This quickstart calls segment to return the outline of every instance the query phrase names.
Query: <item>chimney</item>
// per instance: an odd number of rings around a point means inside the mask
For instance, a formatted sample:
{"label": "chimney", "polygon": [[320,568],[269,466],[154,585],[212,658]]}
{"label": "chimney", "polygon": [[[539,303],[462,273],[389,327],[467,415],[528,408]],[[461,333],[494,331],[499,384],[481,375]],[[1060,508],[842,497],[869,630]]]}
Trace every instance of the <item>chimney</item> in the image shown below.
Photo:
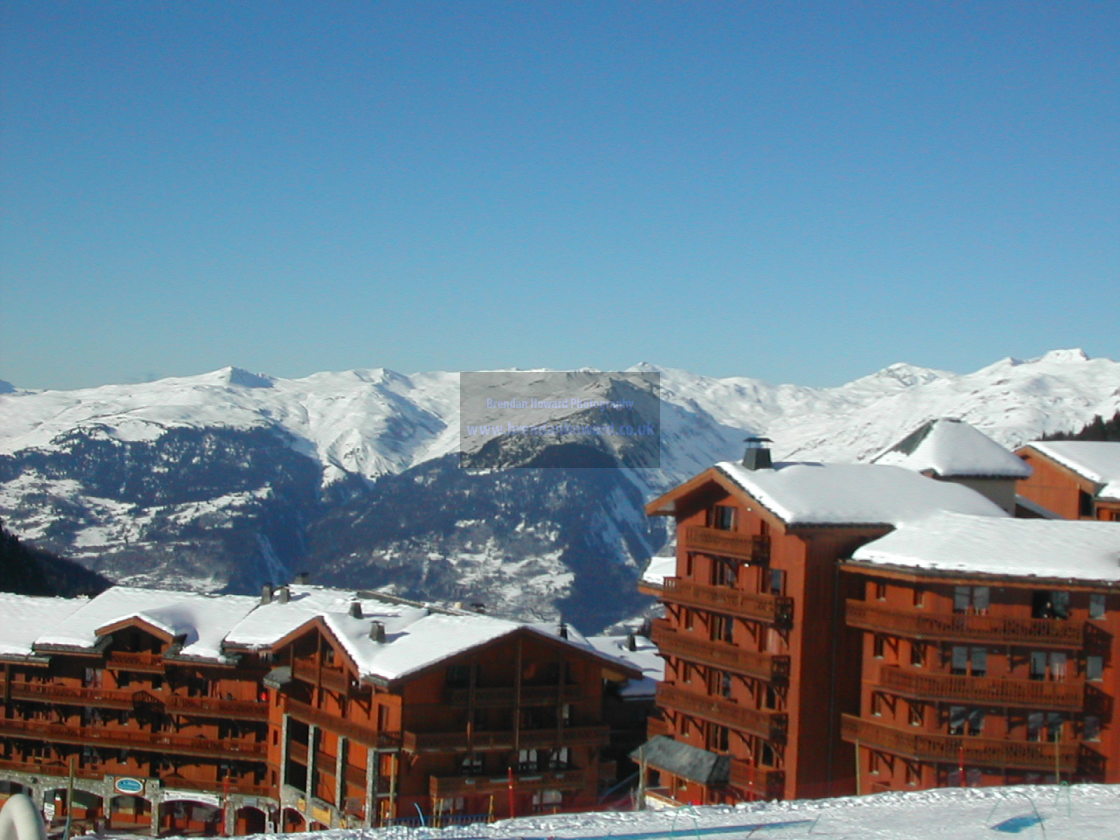
{"label": "chimney", "polygon": [[290,588],[287,584],[279,588],[277,594],[277,601],[282,604],[288,603],[290,599]]}
{"label": "chimney", "polygon": [[772,468],[770,449],[766,444],[772,442],[769,438],[758,436],[750,436],[744,439],[746,446],[741,464],[747,469],[752,470],[768,469]]}
{"label": "chimney", "polygon": [[301,585],[308,585],[310,582],[310,576],[309,572],[305,571],[300,571],[295,577],[294,583]]}
{"label": "chimney", "polygon": [[363,618],[363,613],[361,601],[352,601],[349,606],[349,616],[356,618]]}
{"label": "chimney", "polygon": [[385,625],[379,621],[375,621],[370,624],[369,638],[373,641],[382,644],[385,642],[386,635],[385,630]]}
{"label": "chimney", "polygon": [[266,605],[272,602],[272,587],[268,584],[263,584],[261,590],[260,605]]}
{"label": "chimney", "polygon": [[560,638],[565,639],[569,639],[567,624],[563,621],[561,621],[559,627],[559,634]]}
{"label": "chimney", "polygon": [[636,639],[634,633],[629,633],[627,637],[627,647],[629,651],[637,651],[637,644]]}

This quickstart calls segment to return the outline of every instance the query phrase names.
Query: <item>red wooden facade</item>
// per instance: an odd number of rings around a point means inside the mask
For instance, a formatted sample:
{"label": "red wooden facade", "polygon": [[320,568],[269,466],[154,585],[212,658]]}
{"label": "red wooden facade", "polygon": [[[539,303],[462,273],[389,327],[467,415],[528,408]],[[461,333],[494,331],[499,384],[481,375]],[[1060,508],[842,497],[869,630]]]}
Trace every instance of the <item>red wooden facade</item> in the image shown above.
{"label": "red wooden facade", "polygon": [[[638,670],[556,635],[507,622],[510,630],[486,636],[477,644],[451,644],[447,655],[399,678],[378,678],[353,659],[354,638],[341,639],[323,617],[311,618],[266,647],[224,645],[222,662],[191,661],[179,653],[182,640],[135,616],[103,628],[98,645],[85,652],[40,646],[23,655],[0,655],[0,795],[23,790],[62,818],[71,772],[74,777],[73,817],[82,825],[134,832],[226,834],[388,824],[422,814],[430,824],[594,807],[600,786],[600,751],[610,739],[603,717],[603,681],[641,677]],[[369,637],[364,644],[392,646],[394,641]]]}
{"label": "red wooden facade", "polygon": [[[1120,499],[1101,495],[1102,483],[1079,470],[1058,460],[1043,451],[1046,445],[1028,445],[1020,448],[1015,453],[1034,469],[1030,477],[1019,482],[1018,491],[1020,495],[1055,515],[1065,519],[1090,519],[1120,522]],[[1105,443],[1089,442],[1098,447],[1114,447],[1120,452],[1120,443]]]}

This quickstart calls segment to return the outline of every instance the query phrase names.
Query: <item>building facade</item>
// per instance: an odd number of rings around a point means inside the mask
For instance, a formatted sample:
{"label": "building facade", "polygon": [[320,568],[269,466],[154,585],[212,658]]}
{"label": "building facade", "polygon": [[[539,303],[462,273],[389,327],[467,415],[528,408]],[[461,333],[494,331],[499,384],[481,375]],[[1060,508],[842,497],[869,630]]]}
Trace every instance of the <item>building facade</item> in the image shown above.
{"label": "building facade", "polygon": [[89,601],[0,595],[0,608],[11,622],[0,634],[4,706],[0,713],[0,789],[27,792],[56,818],[68,810],[79,823],[132,832],[229,834],[387,824],[421,814],[432,823],[594,807],[600,787],[600,753],[611,735],[603,720],[603,683],[641,677],[638,670],[591,647],[570,628],[524,625],[472,613],[442,610],[383,596],[295,585],[252,598],[114,588]]}
{"label": "building facade", "polygon": [[1076,441],[1046,441],[1027,444],[1016,451],[1017,455],[1033,469],[1031,476],[1019,483],[1018,493],[1043,515],[1067,519],[1084,519],[1120,522],[1120,442]]}

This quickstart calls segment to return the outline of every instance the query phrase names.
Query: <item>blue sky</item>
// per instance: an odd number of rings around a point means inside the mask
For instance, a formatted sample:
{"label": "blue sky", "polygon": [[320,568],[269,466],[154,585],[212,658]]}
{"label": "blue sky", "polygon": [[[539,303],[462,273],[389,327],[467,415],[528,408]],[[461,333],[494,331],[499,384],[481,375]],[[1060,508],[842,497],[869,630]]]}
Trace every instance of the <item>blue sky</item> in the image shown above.
{"label": "blue sky", "polygon": [[624,367],[643,360],[704,373],[813,385],[839,384],[898,361],[969,372],[1006,355],[1028,357],[1068,345],[1120,359],[1120,5],[1115,3],[409,2],[67,3],[10,1],[0,6],[0,377],[24,387],[74,387],[201,372],[230,364],[282,376],[379,365],[402,371],[507,367]]}

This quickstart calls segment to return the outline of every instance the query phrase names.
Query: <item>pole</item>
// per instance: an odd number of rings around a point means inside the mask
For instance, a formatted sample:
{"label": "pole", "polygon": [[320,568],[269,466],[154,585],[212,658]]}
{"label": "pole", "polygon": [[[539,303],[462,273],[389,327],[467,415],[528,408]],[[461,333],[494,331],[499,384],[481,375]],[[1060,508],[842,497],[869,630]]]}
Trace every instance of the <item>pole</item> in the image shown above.
{"label": "pole", "polygon": [[70,756],[68,760],[69,774],[66,804],[67,812],[65,826],[63,836],[63,840],[70,840],[72,824],[73,800],[74,779],[75,775],[74,764],[74,756]]}
{"label": "pole", "polygon": [[857,796],[861,795],[862,783],[861,776],[860,747],[860,742],[858,738],[855,741],[855,768],[856,794]]}
{"label": "pole", "polygon": [[511,764],[508,769],[508,799],[509,817],[512,818],[516,816],[515,801],[515,787],[513,766]]}

